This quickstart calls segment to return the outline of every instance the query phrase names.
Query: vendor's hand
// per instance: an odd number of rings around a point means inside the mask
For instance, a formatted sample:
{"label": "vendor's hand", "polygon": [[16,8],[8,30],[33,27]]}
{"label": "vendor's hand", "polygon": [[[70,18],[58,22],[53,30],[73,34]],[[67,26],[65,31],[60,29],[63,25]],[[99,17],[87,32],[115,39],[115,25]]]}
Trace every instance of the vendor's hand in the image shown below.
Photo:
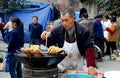
{"label": "vendor's hand", "polygon": [[94,67],[93,66],[89,66],[88,69],[88,74],[93,75],[91,76],[96,76],[97,74],[97,73]]}
{"label": "vendor's hand", "polygon": [[44,40],[46,40],[46,36],[47,38],[50,34],[50,32],[45,31],[41,34],[41,38]]}

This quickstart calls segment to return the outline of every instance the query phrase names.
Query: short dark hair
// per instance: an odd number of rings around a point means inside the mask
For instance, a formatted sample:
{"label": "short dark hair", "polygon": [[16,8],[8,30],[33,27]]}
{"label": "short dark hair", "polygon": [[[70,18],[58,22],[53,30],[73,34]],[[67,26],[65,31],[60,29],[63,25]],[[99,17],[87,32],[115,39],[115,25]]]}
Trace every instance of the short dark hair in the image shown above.
{"label": "short dark hair", "polygon": [[84,13],[87,13],[88,15],[87,10],[86,8],[81,8],[80,11],[79,18],[81,18]]}
{"label": "short dark hair", "polygon": [[117,20],[115,16],[112,16],[110,20],[112,21],[110,22],[117,22]]}
{"label": "short dark hair", "polygon": [[71,17],[75,16],[75,13],[73,9],[71,8],[66,8],[62,10],[61,13],[63,15],[67,14],[68,12],[70,16]]}
{"label": "short dark hair", "polygon": [[32,19],[35,18],[38,20],[38,17],[37,16],[33,16]]}
{"label": "short dark hair", "polygon": [[108,15],[103,16],[107,19],[110,19]]}

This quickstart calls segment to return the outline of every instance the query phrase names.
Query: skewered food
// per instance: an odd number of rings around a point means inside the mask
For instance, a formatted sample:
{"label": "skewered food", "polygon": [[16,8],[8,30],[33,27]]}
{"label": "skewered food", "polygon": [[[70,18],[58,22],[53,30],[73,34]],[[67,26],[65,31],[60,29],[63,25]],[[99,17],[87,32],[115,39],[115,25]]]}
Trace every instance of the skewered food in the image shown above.
{"label": "skewered food", "polygon": [[48,54],[53,55],[57,55],[64,51],[63,48],[61,48],[54,46],[50,46],[48,49]]}

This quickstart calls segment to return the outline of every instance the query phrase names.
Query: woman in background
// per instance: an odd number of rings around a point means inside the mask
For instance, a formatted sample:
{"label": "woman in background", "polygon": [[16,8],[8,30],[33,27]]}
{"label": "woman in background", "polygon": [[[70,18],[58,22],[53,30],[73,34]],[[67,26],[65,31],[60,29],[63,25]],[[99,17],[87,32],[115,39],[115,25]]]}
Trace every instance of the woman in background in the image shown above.
{"label": "woman in background", "polygon": [[4,29],[3,29],[6,23],[4,19],[2,17],[1,19],[0,25],[0,29],[3,39],[4,42],[5,40],[5,38]]}
{"label": "woman in background", "polygon": [[[108,37],[108,42],[106,42],[107,47],[105,55],[111,55],[109,54],[113,53],[114,50],[118,50],[117,49],[116,43],[118,39],[118,24],[116,18],[117,17],[112,16],[114,17],[110,17],[112,18],[110,19],[112,24],[111,27],[107,27],[106,30],[109,32]],[[111,53],[110,49],[111,47],[112,51]]]}
{"label": "woman in background", "polygon": [[8,45],[8,51],[10,59],[10,69],[9,70],[11,78],[22,78],[22,66],[20,62],[18,60],[14,55],[14,53],[15,53],[17,49],[19,49],[24,46],[24,35],[23,24],[20,20],[19,18],[12,18],[11,21],[12,27],[13,29],[10,34],[10,39]]}

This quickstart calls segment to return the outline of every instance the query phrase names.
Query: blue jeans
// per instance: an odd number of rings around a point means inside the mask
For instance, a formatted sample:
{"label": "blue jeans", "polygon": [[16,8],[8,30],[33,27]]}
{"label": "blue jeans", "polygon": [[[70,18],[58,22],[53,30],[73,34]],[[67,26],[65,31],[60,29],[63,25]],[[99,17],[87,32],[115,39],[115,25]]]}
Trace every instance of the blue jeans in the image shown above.
{"label": "blue jeans", "polygon": [[17,58],[14,56],[10,56],[10,69],[9,70],[11,78],[22,78],[22,66],[21,62],[19,62]]}

